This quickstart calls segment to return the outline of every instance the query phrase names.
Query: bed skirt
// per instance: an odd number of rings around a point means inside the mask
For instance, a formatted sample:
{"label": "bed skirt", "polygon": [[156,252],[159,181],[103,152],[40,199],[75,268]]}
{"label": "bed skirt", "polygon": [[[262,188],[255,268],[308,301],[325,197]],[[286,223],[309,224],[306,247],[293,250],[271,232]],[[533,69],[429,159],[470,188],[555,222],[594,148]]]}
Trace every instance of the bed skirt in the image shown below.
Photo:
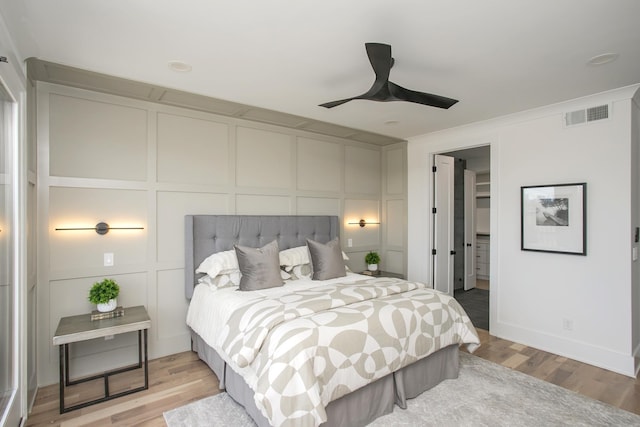
{"label": "bed skirt", "polygon": [[[380,416],[393,412],[394,404],[405,409],[407,399],[415,398],[422,392],[435,386],[445,379],[457,378],[459,370],[459,347],[457,344],[446,347],[427,357],[338,399],[330,403],[326,409],[328,420],[320,426],[325,427],[342,427],[365,426]],[[241,376],[231,369],[217,353],[195,332],[191,331],[193,351],[197,352],[199,356],[214,372],[219,380],[221,390],[225,390],[235,401],[242,405],[259,427],[269,427],[269,422],[256,407],[253,397],[253,392]]]}

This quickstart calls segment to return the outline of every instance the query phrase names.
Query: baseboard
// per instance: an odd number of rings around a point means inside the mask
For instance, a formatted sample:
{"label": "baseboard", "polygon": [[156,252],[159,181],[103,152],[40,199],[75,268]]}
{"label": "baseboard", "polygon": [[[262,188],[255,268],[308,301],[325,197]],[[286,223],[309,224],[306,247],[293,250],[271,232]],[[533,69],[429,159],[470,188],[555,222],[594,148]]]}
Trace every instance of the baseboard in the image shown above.
{"label": "baseboard", "polygon": [[637,379],[638,374],[640,371],[640,342],[635,348],[633,352],[635,371],[635,376]]}
{"label": "baseboard", "polygon": [[631,354],[625,354],[602,347],[541,332],[503,323],[493,322],[490,326],[490,333],[494,336],[572,359],[624,375],[635,378],[637,374],[637,353]]}
{"label": "baseboard", "polygon": [[32,397],[31,395],[27,405],[27,413],[31,413],[32,410],[35,403],[39,388],[36,384]]}

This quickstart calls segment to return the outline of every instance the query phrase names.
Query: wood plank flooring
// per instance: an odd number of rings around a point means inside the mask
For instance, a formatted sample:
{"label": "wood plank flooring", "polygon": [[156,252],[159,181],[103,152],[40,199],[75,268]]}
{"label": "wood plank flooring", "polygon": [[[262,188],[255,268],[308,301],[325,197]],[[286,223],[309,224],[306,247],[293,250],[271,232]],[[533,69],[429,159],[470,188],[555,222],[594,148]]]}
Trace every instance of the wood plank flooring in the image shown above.
{"label": "wood plank flooring", "polygon": [[477,279],[476,282],[476,288],[486,290],[490,290],[490,287],[489,280],[481,279]]}
{"label": "wood plank flooring", "polygon": [[[27,421],[27,426],[78,426],[91,424],[95,426],[164,426],[163,412],[203,398],[218,393],[218,380],[204,363],[199,361],[195,353],[186,352],[150,361],[150,381],[148,390],[85,408],[62,415],[58,414],[58,385],[42,387],[38,392],[33,409]],[[612,405],[640,415],[640,380],[631,378],[519,344],[491,336],[485,330],[478,330],[482,344],[475,355]],[[79,401],[94,396],[101,390],[102,383],[96,384],[83,384],[76,386],[72,399]],[[129,374],[113,380],[113,387],[127,388],[127,384],[141,379]]]}
{"label": "wood plank flooring", "polygon": [[479,357],[502,365],[595,399],[640,415],[640,380],[632,378],[573,360],[492,336],[486,331],[478,329],[481,340],[481,345],[474,354]]}
{"label": "wood plank flooring", "polygon": [[[208,366],[199,360],[196,353],[190,351],[149,361],[149,389],[126,396],[59,415],[59,388],[57,384],[39,389],[34,406],[27,420],[26,426],[63,426],[67,427],[87,425],[102,426],[165,426],[163,412],[218,393],[218,380]],[[103,389],[102,379],[74,386],[65,394],[67,406],[99,396]],[[142,371],[134,374],[130,372],[113,377],[110,381],[110,389],[117,391],[140,385],[143,377]]]}

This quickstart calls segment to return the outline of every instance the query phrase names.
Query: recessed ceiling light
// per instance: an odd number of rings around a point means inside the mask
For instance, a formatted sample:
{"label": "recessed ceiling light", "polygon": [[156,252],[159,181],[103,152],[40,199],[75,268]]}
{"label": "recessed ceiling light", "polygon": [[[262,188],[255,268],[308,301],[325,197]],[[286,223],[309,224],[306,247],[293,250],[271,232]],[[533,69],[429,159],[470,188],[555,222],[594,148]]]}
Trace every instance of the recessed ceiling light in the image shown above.
{"label": "recessed ceiling light", "polygon": [[383,123],[386,125],[396,125],[400,122],[397,120],[388,120]]}
{"label": "recessed ceiling light", "polygon": [[587,64],[590,65],[594,66],[603,65],[614,61],[619,57],[619,53],[607,53],[595,56],[588,60]]}
{"label": "recessed ceiling light", "polygon": [[189,72],[192,70],[192,66],[182,61],[169,61],[168,65],[171,70],[178,72]]}

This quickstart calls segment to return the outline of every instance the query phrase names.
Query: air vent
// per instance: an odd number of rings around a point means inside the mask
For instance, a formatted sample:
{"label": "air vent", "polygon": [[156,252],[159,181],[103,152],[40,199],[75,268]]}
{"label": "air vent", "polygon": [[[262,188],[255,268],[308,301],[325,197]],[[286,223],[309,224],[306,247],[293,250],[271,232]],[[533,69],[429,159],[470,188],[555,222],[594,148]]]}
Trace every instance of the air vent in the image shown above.
{"label": "air vent", "polygon": [[574,111],[565,114],[565,126],[572,126],[609,118],[609,104],[604,104],[606,105],[602,105]]}
{"label": "air vent", "polygon": [[600,105],[602,106],[592,107],[587,109],[587,122],[605,119],[609,118],[608,109],[608,105]]}

